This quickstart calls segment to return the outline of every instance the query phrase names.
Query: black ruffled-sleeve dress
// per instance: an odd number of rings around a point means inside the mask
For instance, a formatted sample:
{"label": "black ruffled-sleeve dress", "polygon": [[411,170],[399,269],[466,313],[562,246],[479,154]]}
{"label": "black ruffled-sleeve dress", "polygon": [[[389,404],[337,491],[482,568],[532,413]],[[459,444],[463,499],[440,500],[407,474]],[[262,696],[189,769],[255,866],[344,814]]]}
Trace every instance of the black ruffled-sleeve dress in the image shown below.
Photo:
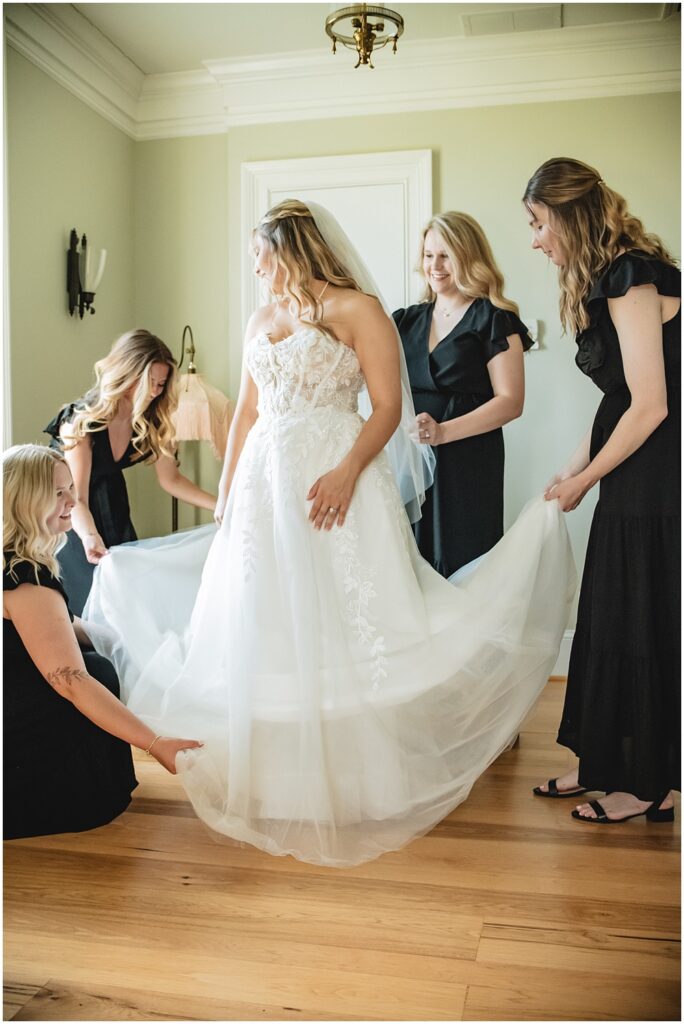
{"label": "black ruffled-sleeve dress", "polygon": [[[680,786],[680,434],[681,412],[680,368],[681,310],[663,326],[663,348],[669,414],[638,450],[601,480],[599,498],[592,522],[581,589],[576,630],[570,660],[567,693],[557,742],[572,749],[580,758],[579,783],[590,790],[627,792],[649,802]],[[591,325],[577,336],[577,364],[604,393],[592,428],[591,458],[601,450],[632,401],[625,377],[617,333],[610,317],[607,299],[624,295],[632,286],[654,284],[661,296],[681,296],[680,272],[674,267],[635,250],[619,256],[597,281],[587,302]]]}
{"label": "black ruffled-sleeve dress", "polygon": [[[457,326],[429,353],[429,339],[434,303],[424,303],[398,310],[393,315],[403,343],[416,413],[427,412],[439,423],[468,414],[494,397],[487,366],[493,357],[508,349],[507,336],[519,334],[525,351],[533,344],[522,321],[512,313],[494,306],[488,299],[480,298],[473,302]],[[504,443],[502,429],[437,446],[434,450],[436,461],[435,478],[422,509],[422,517],[413,528],[422,556],[446,577],[493,547],[503,534]]]}
{"label": "black ruffled-sleeve dress", "polygon": [[[137,786],[130,746],[100,729],[50,686],[34,664],[11,620],[3,619],[3,661],[4,675],[3,698],[4,726],[3,761],[4,834],[6,839],[88,830],[108,823],[124,811],[130,802],[133,789]],[[40,568],[37,581],[32,565],[20,561],[12,571],[3,569],[3,590],[12,590],[24,583],[53,588],[67,601],[61,583],[45,568]],[[93,651],[82,651],[87,671],[118,697],[119,683],[112,664]],[[4,555],[8,566],[12,555],[10,551]]]}
{"label": "black ruffled-sleeve dress", "polygon": [[[96,527],[106,547],[138,539],[131,520],[128,495],[123,471],[132,465],[136,450],[131,442],[119,462],[114,460],[108,430],[104,429],[87,434],[92,446],[92,458],[88,502]],[[87,561],[82,542],[73,529],[67,535],[67,543],[58,554],[62,581],[69,598],[69,604],[75,615],[81,615],[91,587],[95,566]],[[66,405],[44,429],[52,437],[51,446],[63,450],[64,446],[60,438],[60,430],[63,424],[71,422],[77,410],[83,407],[82,401]]]}

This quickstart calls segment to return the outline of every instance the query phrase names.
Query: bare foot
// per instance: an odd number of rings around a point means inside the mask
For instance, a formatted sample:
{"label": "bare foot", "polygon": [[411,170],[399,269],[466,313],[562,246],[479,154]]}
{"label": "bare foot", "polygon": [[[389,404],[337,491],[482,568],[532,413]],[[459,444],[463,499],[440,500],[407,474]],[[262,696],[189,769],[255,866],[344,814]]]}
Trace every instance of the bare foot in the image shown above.
{"label": "bare foot", "polygon": [[[559,792],[564,793],[571,793],[578,790],[584,790],[584,787],[578,786],[578,768],[576,767],[556,779],[556,784]],[[543,792],[549,792],[548,783],[545,782],[538,787]]]}
{"label": "bare foot", "polygon": [[[643,813],[651,806],[652,801],[641,801],[631,794],[622,792],[613,792],[601,798],[600,803],[604,810],[607,817],[615,822],[626,818]],[[594,818],[598,816],[593,808],[587,803],[583,803],[576,806],[577,811],[582,817]],[[674,798],[671,791],[660,805],[661,810],[671,808],[674,804]]]}

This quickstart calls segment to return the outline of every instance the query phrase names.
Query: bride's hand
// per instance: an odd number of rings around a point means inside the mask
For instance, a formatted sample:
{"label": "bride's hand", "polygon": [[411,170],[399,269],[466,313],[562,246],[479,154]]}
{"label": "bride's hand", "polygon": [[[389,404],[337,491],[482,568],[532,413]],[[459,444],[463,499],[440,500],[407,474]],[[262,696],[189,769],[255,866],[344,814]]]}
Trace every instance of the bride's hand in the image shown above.
{"label": "bride's hand", "polygon": [[349,508],[358,474],[344,464],[340,464],[336,468],[320,477],[312,486],[307,495],[307,500],[313,501],[308,516],[316,530],[325,529],[329,531],[336,522],[339,527],[344,524],[346,514]]}

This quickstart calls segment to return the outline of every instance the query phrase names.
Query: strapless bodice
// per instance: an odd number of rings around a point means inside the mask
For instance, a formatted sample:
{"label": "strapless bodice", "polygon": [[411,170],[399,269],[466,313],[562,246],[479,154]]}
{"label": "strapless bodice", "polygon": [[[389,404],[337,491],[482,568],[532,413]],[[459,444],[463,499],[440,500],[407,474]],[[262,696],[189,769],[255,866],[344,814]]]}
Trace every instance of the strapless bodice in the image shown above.
{"label": "strapless bodice", "polygon": [[353,349],[314,327],[303,327],[278,343],[272,343],[264,332],[258,333],[249,342],[246,355],[247,367],[257,386],[259,394],[258,409],[260,417],[277,417],[310,412],[315,409],[328,408],[345,412],[356,412],[358,407],[358,395],[365,382],[358,359]]}

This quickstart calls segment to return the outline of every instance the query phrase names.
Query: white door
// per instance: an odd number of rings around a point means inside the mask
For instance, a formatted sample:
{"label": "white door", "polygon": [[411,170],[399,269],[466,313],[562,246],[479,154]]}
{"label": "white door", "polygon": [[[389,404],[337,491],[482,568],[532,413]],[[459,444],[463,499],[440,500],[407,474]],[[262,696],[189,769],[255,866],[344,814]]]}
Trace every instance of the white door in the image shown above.
{"label": "white door", "polygon": [[[404,307],[417,300],[423,286],[414,269],[418,253],[421,228],[432,214],[432,185],[431,154],[429,150],[411,151],[251,163],[242,164],[242,177],[244,253],[248,251],[248,241],[252,228],[269,208],[287,198],[315,201],[332,212],[357,248],[371,271],[389,308]],[[246,258],[243,265],[243,324],[264,299]]]}

